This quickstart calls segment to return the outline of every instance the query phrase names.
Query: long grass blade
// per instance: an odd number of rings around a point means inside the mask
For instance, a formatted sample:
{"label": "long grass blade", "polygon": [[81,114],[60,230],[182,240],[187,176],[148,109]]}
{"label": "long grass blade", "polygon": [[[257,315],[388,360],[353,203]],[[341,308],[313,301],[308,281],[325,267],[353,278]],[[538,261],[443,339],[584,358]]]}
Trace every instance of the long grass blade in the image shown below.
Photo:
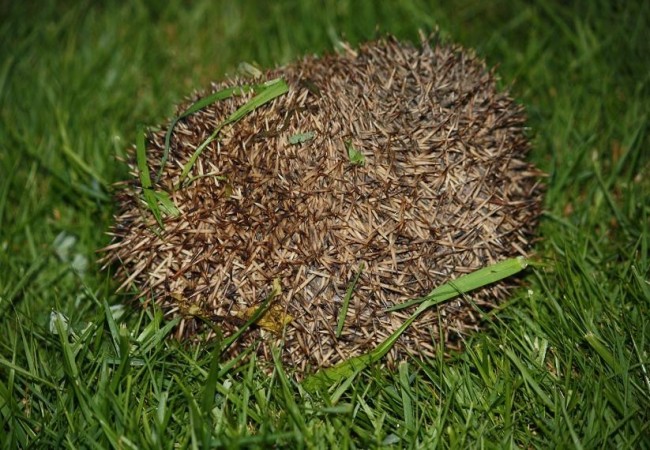
{"label": "long grass blade", "polygon": [[197,112],[215,102],[229,98],[235,95],[241,95],[249,91],[254,88],[247,85],[223,89],[213,94],[203,98],[194,103],[186,110],[177,117],[173,119],[165,135],[164,148],[160,168],[156,175],[156,183],[161,177],[168,158],[171,144],[171,138],[174,129],[179,121]]}
{"label": "long grass blade", "polygon": [[238,109],[216,128],[214,132],[204,141],[198,147],[184,166],[181,175],[179,183],[180,188],[198,158],[206,147],[215,140],[222,129],[228,125],[234,123],[253,111],[276,98],[288,92],[288,86],[282,77],[269,81],[260,85],[259,93]]}
{"label": "long grass blade", "polygon": [[365,354],[347,360],[330,368],[323,369],[308,377],[303,382],[303,386],[306,390],[311,391],[324,388],[343,379],[354,376],[369,365],[378,361],[386,355],[401,335],[412,323],[421,314],[428,309],[442,302],[462,294],[500,280],[516,273],[527,267],[527,261],[523,258],[514,258],[460,277],[453,282],[456,287],[451,287],[449,282],[431,292],[444,292],[444,295],[429,295],[422,301],[418,299],[420,305],[414,313],[391,335],[373,350]]}
{"label": "long grass blade", "polygon": [[147,163],[145,140],[145,133],[144,128],[139,127],[136,138],[136,159],[140,180],[143,190],[143,199],[151,211],[159,225],[163,228],[162,215],[157,198],[152,188],[152,184]]}
{"label": "long grass blade", "polygon": [[528,263],[524,258],[519,257],[505,260],[490,266],[483,268],[437,287],[427,295],[410,301],[399,304],[387,309],[387,313],[408,308],[414,305],[427,301],[435,300],[439,302],[453,298],[462,293],[490,284],[517,273],[526,267]]}

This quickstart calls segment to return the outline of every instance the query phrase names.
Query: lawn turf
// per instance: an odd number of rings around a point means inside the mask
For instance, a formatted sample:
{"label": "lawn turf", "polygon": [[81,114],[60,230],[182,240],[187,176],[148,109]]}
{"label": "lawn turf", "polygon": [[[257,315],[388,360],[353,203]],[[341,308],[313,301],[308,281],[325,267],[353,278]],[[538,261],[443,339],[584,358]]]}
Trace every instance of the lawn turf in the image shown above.
{"label": "lawn turf", "polygon": [[[88,1],[0,2],[0,415],[2,448],[167,448],[211,446],[360,448],[396,447],[650,448],[650,176],[650,39],[650,3],[638,1],[533,1],[379,2],[347,0],[264,2],[167,1],[96,2]],[[431,31],[438,27],[443,38],[475,49],[501,75],[501,81],[527,109],[534,147],[530,158],[550,175],[536,250],[541,264],[528,270],[525,285],[502,307],[487,316],[487,328],[468,339],[466,351],[448,359],[403,363],[394,374],[376,366],[354,379],[321,392],[308,393],[278,364],[272,377],[258,370],[252,358],[235,368],[219,357],[218,348],[183,345],[165,338],[171,327],[154,311],[120,306],[127,297],[115,293],[116,283],[96,266],[96,250],[107,243],[113,208],[109,184],[127,177],[126,168],[117,160],[136,139],[137,126],[162,124],[191,91],[234,71],[242,60],[269,68],[306,54],[330,51],[343,39],[355,44],[389,32],[402,39],[417,40],[418,29]]]}

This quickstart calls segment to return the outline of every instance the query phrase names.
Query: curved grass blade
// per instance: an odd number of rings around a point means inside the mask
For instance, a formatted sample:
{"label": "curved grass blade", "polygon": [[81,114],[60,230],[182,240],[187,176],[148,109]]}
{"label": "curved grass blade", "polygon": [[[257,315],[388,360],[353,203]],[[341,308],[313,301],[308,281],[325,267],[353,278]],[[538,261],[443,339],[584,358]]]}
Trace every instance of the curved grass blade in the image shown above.
{"label": "curved grass blade", "polygon": [[254,88],[249,85],[223,89],[192,104],[189,108],[173,119],[169,127],[165,136],[163,154],[159,171],[157,173],[155,181],[158,182],[162,175],[165,166],[168,159],[173,131],[177,123],[181,120],[197,112],[215,102],[226,99],[235,95],[241,95],[253,89]]}
{"label": "curved grass blade", "polygon": [[387,308],[386,312],[391,312],[407,308],[425,301],[437,300],[438,302],[450,299],[458,295],[513,275],[520,271],[527,266],[526,259],[519,257],[505,260],[460,277],[457,279],[444,284],[431,291],[428,295]]}
{"label": "curved grass blade", "polygon": [[145,202],[151,211],[159,225],[163,228],[162,215],[159,207],[157,198],[152,188],[152,184],[146,159],[145,132],[143,127],[138,127],[138,130],[136,138],[136,158],[140,181],[143,189],[143,197]]}
{"label": "curved grass blade", "polygon": [[[517,273],[527,267],[527,261],[521,257],[507,260],[462,276],[450,283],[446,283],[435,289],[427,296],[422,299],[416,299],[416,303],[421,303],[415,312],[393,333],[384,341],[373,350],[365,354],[349,359],[330,368],[322,369],[305,379],[302,384],[305,389],[312,392],[316,390],[325,388],[344,379],[356,376],[361,370],[378,361],[386,355],[400,336],[422,312],[442,302],[467,292],[487,285]],[[436,291],[444,293],[433,295]],[[410,301],[406,304],[415,304]]]}
{"label": "curved grass blade", "polygon": [[229,116],[226,120],[219,125],[215,130],[206,140],[202,142],[192,155],[190,159],[184,166],[181,175],[178,187],[180,188],[199,156],[207,146],[216,139],[220,131],[226,126],[236,122],[251,112],[278,97],[288,92],[288,86],[283,78],[278,78],[262,84],[255,87],[259,93]]}
{"label": "curved grass blade", "polygon": [[364,264],[361,263],[357,272],[354,277],[352,282],[348,286],[339,315],[337,327],[336,332],[336,336],[338,339],[341,335],[348,309],[350,300],[352,296],[353,291],[364,268]]}

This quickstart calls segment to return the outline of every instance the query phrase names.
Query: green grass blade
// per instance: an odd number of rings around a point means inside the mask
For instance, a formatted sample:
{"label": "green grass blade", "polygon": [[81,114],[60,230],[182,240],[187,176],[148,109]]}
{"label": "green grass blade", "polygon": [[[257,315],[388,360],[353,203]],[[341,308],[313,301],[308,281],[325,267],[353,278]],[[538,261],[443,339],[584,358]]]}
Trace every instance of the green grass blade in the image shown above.
{"label": "green grass blade", "polygon": [[359,166],[363,166],[365,163],[365,157],[362,152],[353,145],[351,141],[346,141],[346,147],[350,164]]}
{"label": "green grass blade", "polygon": [[145,135],[145,131],[143,127],[138,127],[136,138],[136,158],[139,175],[141,183],[143,189],[150,189],[152,185],[148,168],[147,163],[146,154]]}
{"label": "green grass blade", "polygon": [[417,310],[392,334],[373,350],[368,353],[347,360],[330,368],[323,369],[308,377],[303,382],[303,386],[306,390],[311,391],[326,387],[341,380],[355,375],[369,365],[378,361],[386,355],[400,336],[422,312],[442,302],[462,294],[500,280],[517,273],[527,267],[527,261],[520,257],[501,262],[489,267],[460,277],[452,283],[456,286],[452,288],[448,282],[431,292],[441,292],[445,294],[430,295],[424,298]]}
{"label": "green grass blade", "polygon": [[[99,173],[78,154],[74,151],[73,146],[69,138],[65,120],[61,112],[56,105],[54,109],[58,127],[59,134],[61,138],[62,144],[60,148],[64,155],[71,161],[84,173],[94,179],[105,189],[108,187],[108,184]],[[53,99],[54,97],[49,88],[46,90],[47,96]]]}
{"label": "green grass blade", "polygon": [[108,326],[110,332],[111,338],[115,352],[118,358],[121,356],[120,335],[119,331],[119,327],[115,321],[113,315],[109,306],[105,298],[102,303],[105,311],[105,316]]}
{"label": "green grass blade", "polygon": [[315,135],[315,133],[310,131],[308,132],[302,133],[298,133],[291,136],[290,136],[289,140],[289,144],[294,145],[296,145],[301,144],[313,139]]}
{"label": "green grass blade", "polygon": [[600,356],[613,371],[618,374],[622,372],[621,366],[618,362],[614,356],[602,341],[593,333],[593,332],[589,332],[583,336],[584,338],[589,344]]}
{"label": "green grass blade", "polygon": [[256,109],[271,101],[279,96],[288,92],[288,86],[282,78],[278,78],[259,85],[259,93],[230,115],[224,122],[220,124],[210,136],[203,142],[198,147],[183,168],[179,183],[180,188],[198,158],[206,147],[215,140],[221,130],[226,126],[239,120]]}
{"label": "green grass blade", "polygon": [[288,86],[283,78],[277,78],[261,84],[256,90],[261,89],[258,94],[228,117],[224,124],[225,125],[233,123],[239,120],[256,109],[278,97],[288,92]]}
{"label": "green grass blade", "polygon": [[[159,199],[158,197],[152,188],[152,184],[147,163],[145,139],[145,132],[143,127],[139,127],[136,138],[136,158],[139,175],[143,191],[143,199],[151,211],[154,217],[161,228],[163,227],[162,214],[161,210],[158,204]],[[171,201],[168,196],[167,199],[171,204]]]}
{"label": "green grass blade", "polygon": [[[140,342],[140,354],[145,354],[154,348],[158,347],[167,337],[180,321],[182,316],[177,316],[169,321],[161,328],[153,330],[149,333],[138,337],[138,342]],[[151,323],[157,325],[156,321]]]}
{"label": "green grass blade", "polygon": [[164,225],[162,219],[162,214],[158,204],[158,201],[155,192],[151,189],[143,189],[143,197],[146,203],[154,216],[158,225],[162,228]]}
{"label": "green grass blade", "polygon": [[159,207],[162,213],[169,216],[176,217],[180,216],[180,211],[176,206],[167,192],[163,191],[153,191],[154,196]]}
{"label": "green grass blade", "polygon": [[235,87],[227,88],[201,99],[194,103],[186,110],[177,117],[173,119],[166,133],[165,137],[163,154],[159,171],[156,175],[156,183],[161,177],[168,158],[171,144],[171,137],[175,127],[179,121],[197,112],[215,102],[229,98],[235,95],[240,95],[251,90],[251,86],[239,86]]}
{"label": "green grass blade", "polygon": [[505,260],[490,266],[483,268],[442,285],[434,289],[426,296],[396,305],[386,310],[388,312],[396,311],[407,308],[425,301],[435,300],[439,302],[450,299],[460,294],[495,282],[515,274],[527,267],[528,262],[522,257],[518,257]]}
{"label": "green grass blade", "polygon": [[210,411],[214,402],[216,388],[216,384],[219,378],[220,372],[220,356],[221,352],[218,346],[213,353],[211,360],[207,378],[206,378],[202,394],[201,403],[203,411]]}
{"label": "green grass blade", "polygon": [[21,376],[33,382],[37,383],[54,390],[58,387],[53,383],[39,376],[19,365],[0,356],[0,368],[4,368],[6,370],[15,372]]}
{"label": "green grass blade", "polygon": [[553,403],[533,377],[519,357],[510,349],[506,349],[505,353],[515,365],[520,372],[523,378],[530,388],[534,391],[545,406],[552,410],[553,410]]}
{"label": "green grass blade", "polygon": [[407,362],[401,362],[398,367],[399,378],[401,389],[402,405],[403,403],[404,421],[405,425],[408,430],[416,430],[416,424],[414,414],[413,398],[416,398],[412,391],[409,373],[409,367]]}
{"label": "green grass blade", "polygon": [[271,305],[274,298],[280,294],[281,290],[279,281],[275,281],[272,290],[262,303],[245,323],[230,337],[224,340],[222,348],[222,353],[245,332],[248,328],[259,320],[266,312]]}
{"label": "green grass blade", "polygon": [[338,322],[336,332],[336,337],[340,338],[343,328],[349,305],[350,300],[355,287],[362,272],[365,264],[361,263],[357,272],[354,277],[352,282],[349,285],[346,292],[341,309],[339,313]]}

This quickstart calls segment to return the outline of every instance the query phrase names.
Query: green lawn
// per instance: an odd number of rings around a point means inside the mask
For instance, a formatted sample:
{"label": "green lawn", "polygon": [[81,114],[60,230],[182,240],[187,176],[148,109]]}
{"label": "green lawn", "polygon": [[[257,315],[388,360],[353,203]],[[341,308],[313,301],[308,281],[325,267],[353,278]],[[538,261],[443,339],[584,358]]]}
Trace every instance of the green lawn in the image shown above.
{"label": "green lawn", "polygon": [[[531,1],[381,2],[348,0],[298,1],[168,1],[99,2],[71,1],[0,1],[0,415],[2,448],[174,448],[214,446],[361,448],[396,447],[650,448],[650,38],[650,2],[586,0],[574,2]],[[233,370],[216,350],[163,339],[169,331],[156,312],[120,307],[125,297],[115,294],[116,283],[96,265],[96,250],[110,241],[106,234],[114,209],[107,186],[128,176],[125,167],[116,160],[135,139],[138,125],[161,124],[187,94],[234,70],[242,60],[270,68],[306,54],[333,50],[338,38],[357,43],[387,32],[415,41],[419,28],[429,32],[438,26],[444,38],[473,48],[499,71],[503,83],[527,107],[534,147],[531,157],[549,175],[544,214],[536,249],[542,264],[526,271],[526,285],[502,308],[489,316],[486,330],[470,338],[465,352],[450,359],[403,363],[394,374],[376,366],[328,390],[309,394],[278,366],[270,378],[256,368],[254,359]]]}

